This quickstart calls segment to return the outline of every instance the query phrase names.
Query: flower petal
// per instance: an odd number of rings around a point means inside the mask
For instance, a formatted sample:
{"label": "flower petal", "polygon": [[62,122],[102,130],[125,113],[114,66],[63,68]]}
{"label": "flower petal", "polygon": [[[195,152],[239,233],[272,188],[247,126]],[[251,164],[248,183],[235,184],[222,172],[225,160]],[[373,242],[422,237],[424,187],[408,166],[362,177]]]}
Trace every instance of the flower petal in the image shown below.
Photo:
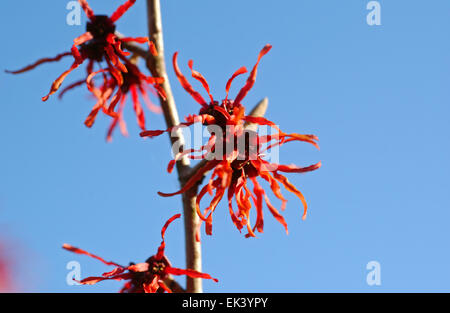
{"label": "flower petal", "polygon": [[82,255],[86,255],[98,260],[106,265],[111,266],[124,267],[114,262],[108,261],[106,261],[102,258],[79,248],[73,246],[65,243],[64,245],[63,243],[63,249],[67,250],[74,253]]}
{"label": "flower petal", "polygon": [[136,0],[128,0],[123,4],[112,14],[110,18],[111,22],[115,23],[118,19],[120,19],[127,10],[129,10],[129,8],[135,4]]}
{"label": "flower petal", "polygon": [[87,16],[91,21],[94,16],[94,12],[90,7],[86,0],[79,0],[79,3]]}
{"label": "flower petal", "polygon": [[226,87],[226,95],[225,100],[229,99],[228,98],[229,91],[232,83],[235,78],[240,75],[243,74],[247,73],[247,71],[246,67],[241,67],[235,72],[227,82]]}
{"label": "flower petal", "polygon": [[173,56],[173,65],[175,73],[179,81],[182,86],[194,99],[196,101],[204,107],[207,107],[207,104],[203,97],[196,91],[193,88],[186,78],[181,72],[178,66],[177,62],[178,52],[175,52]]}
{"label": "flower petal", "polygon": [[184,275],[188,276],[192,278],[196,278],[211,279],[216,282],[218,282],[218,279],[212,277],[208,274],[199,272],[194,270],[188,269],[182,269],[171,267],[166,267],[166,273],[174,275]]}
{"label": "flower petal", "polygon": [[271,45],[267,44],[259,53],[257,62],[253,68],[248,78],[246,83],[239,92],[234,101],[236,105],[237,104],[241,104],[240,103],[247,94],[249,91],[253,86],[255,82],[257,73],[257,68],[262,57],[270,51],[272,47]]}
{"label": "flower petal", "polygon": [[165,241],[165,233],[169,225],[175,220],[181,217],[181,214],[177,214],[173,216],[168,220],[167,220],[162,229],[161,232],[162,241],[157,253],[155,257],[159,260],[163,258],[164,257]]}
{"label": "flower petal", "polygon": [[51,87],[50,91],[47,95],[42,98],[42,101],[47,101],[50,96],[57,92],[64,80],[71,72],[79,66],[79,64],[80,63],[74,62],[70,68],[70,69],[66,71],[57,78],[53,83]]}
{"label": "flower petal", "polygon": [[191,70],[192,76],[193,78],[198,80],[202,85],[207,92],[210,98],[212,104],[214,101],[213,96],[211,95],[209,86],[206,80],[203,75],[193,69],[193,60],[189,60],[188,63],[188,65]]}
{"label": "flower petal", "polygon": [[29,71],[44,63],[60,61],[63,57],[68,56],[73,54],[70,52],[66,52],[64,53],[58,54],[56,57],[52,58],[44,58],[40,59],[34,63],[23,68],[18,70],[13,71],[5,70],[6,73],[14,74],[18,74]]}

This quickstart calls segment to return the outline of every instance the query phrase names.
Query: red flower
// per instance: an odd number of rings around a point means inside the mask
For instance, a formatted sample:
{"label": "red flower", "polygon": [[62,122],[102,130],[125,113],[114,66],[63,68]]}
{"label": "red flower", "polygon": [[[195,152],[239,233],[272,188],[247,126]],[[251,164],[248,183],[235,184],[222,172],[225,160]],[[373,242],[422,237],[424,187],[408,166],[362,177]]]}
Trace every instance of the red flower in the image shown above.
{"label": "red flower", "polygon": [[[186,122],[174,127],[188,126],[200,121],[205,125],[216,125],[220,127],[222,133],[212,133],[209,142],[198,150],[191,149],[180,152],[169,164],[167,171],[171,172],[177,160],[186,155],[193,159],[207,159],[206,164],[191,177],[181,190],[173,193],[158,193],[162,196],[167,197],[182,194],[200,182],[208,171],[213,170],[212,176],[207,184],[202,188],[197,197],[197,212],[202,221],[206,223],[206,231],[207,235],[212,235],[212,215],[218,204],[227,192],[229,210],[232,221],[240,231],[246,225],[248,232],[247,236],[255,236],[254,231],[263,232],[263,212],[262,207],[264,201],[272,215],[284,226],[287,233],[287,225],[283,217],[270,201],[257,179],[261,178],[269,184],[272,191],[277,198],[282,201],[281,210],[285,208],[286,200],[281,193],[280,184],[300,198],[304,207],[303,220],[306,216],[307,206],[304,196],[281,172],[296,173],[303,173],[315,170],[321,166],[321,162],[307,167],[298,167],[294,165],[283,165],[270,163],[262,159],[262,153],[274,147],[292,141],[301,141],[309,143],[318,148],[317,137],[313,135],[289,134],[282,132],[273,122],[261,117],[245,116],[245,108],[241,102],[255,83],[258,65],[262,57],[271,49],[271,45],[266,45],[259,54],[257,62],[253,68],[246,82],[233,101],[228,98],[228,93],[232,82],[237,76],[247,72],[245,66],[237,70],[227,82],[225,99],[220,102],[215,101],[210,92],[207,81],[201,74],[194,70],[192,59],[188,62],[193,78],[197,79],[203,85],[210,99],[209,103],[191,86],[180,70],[177,64],[177,52],[173,58],[173,64],[177,77],[184,88],[202,107],[199,115],[187,116]],[[245,129],[245,123],[270,126],[278,132],[272,135],[260,136],[256,133]],[[212,194],[213,198],[209,205],[203,212],[200,208],[200,201],[206,193]],[[141,136],[153,137],[174,129],[141,132]],[[252,201],[256,209],[256,221],[252,228],[250,221],[250,211],[252,207]],[[233,197],[236,201],[238,210],[234,212],[232,203]],[[244,147],[238,147],[237,142],[245,142]],[[249,180],[253,185],[252,191],[247,184]],[[217,151],[228,151],[224,153],[215,154]],[[199,152],[203,152],[201,156],[195,155]],[[268,146],[263,148],[264,143]]]}
{"label": "red flower", "polygon": [[[57,92],[64,80],[69,74],[86,60],[90,60],[87,66],[88,77],[93,72],[94,62],[101,63],[104,59],[107,64],[107,70],[118,80],[118,84],[122,86],[123,80],[121,73],[127,73],[127,68],[121,61],[130,53],[122,51],[122,43],[127,42],[148,43],[152,53],[156,56],[156,50],[153,44],[147,37],[127,38],[118,38],[115,33],[116,27],[115,23],[137,0],[128,0],[115,11],[110,17],[103,15],[95,15],[93,11],[89,6],[86,0],[78,0],[81,6],[89,19],[85,33],[75,39],[71,51],[60,54],[53,58],[44,58],[39,60],[33,64],[16,71],[6,71],[13,74],[19,74],[33,69],[43,63],[59,61],[63,57],[72,55],[75,59],[71,67],[62,74],[54,81],[48,94],[41,99],[45,101],[53,94]],[[78,82],[68,87],[74,87],[82,84]]]}
{"label": "red flower", "polygon": [[[126,58],[122,58],[128,72],[122,73],[123,81],[120,86],[117,78],[113,76],[108,78],[106,70],[101,70],[91,73],[86,80],[89,89],[98,101],[85,121],[86,127],[92,127],[99,112],[101,109],[105,114],[114,117],[107,134],[107,140],[111,142],[114,129],[119,126],[123,135],[127,136],[127,131],[125,122],[123,118],[123,111],[127,98],[130,93],[133,104],[133,108],[136,114],[138,124],[141,129],[145,131],[145,116],[143,108],[138,98],[140,93],[148,109],[156,113],[161,113],[161,108],[153,104],[150,100],[148,93],[156,94],[157,91],[161,97],[165,98],[165,93],[159,84],[164,82],[164,78],[154,78],[143,74],[135,64]],[[99,74],[103,74],[103,84],[99,87],[94,86],[93,78]],[[118,111],[114,111],[118,103]],[[114,94],[115,89],[118,91]],[[155,87],[152,90],[151,86]]]}
{"label": "red flower", "polygon": [[105,280],[128,280],[120,292],[125,293],[141,293],[172,292],[163,281],[170,275],[186,275],[195,278],[211,279],[217,282],[219,281],[208,274],[189,269],[181,269],[172,267],[164,253],[165,247],[165,232],[170,223],[182,215],[178,214],[172,217],[166,222],[161,231],[162,241],[156,254],[151,257],[144,263],[132,264],[126,267],[113,262],[106,261],[102,258],[80,249],[67,244],[63,244],[63,248],[74,253],[87,255],[96,259],[107,265],[116,267],[111,271],[103,274],[99,277],[88,277],[78,282],[85,285],[92,285]]}

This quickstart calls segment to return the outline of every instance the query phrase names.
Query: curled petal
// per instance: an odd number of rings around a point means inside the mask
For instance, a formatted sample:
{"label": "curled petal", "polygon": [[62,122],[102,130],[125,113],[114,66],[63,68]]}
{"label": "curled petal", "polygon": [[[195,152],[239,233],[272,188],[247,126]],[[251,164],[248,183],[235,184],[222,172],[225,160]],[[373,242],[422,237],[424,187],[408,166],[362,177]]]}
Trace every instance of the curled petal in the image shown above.
{"label": "curled petal", "polygon": [[253,190],[256,196],[256,199],[254,199],[256,210],[257,208],[257,219],[255,224],[255,228],[261,233],[263,232],[264,223],[263,216],[262,202],[264,195],[265,197],[265,192],[256,179],[257,178],[251,178],[254,188]]}
{"label": "curled petal", "polygon": [[108,280],[117,280],[117,281],[130,279],[132,278],[132,274],[130,273],[124,273],[118,275],[107,277],[89,277],[79,281],[80,284],[87,285],[93,285],[101,281]]}
{"label": "curled petal", "polygon": [[52,85],[50,91],[47,95],[42,98],[42,101],[47,101],[50,96],[57,92],[64,80],[71,72],[79,66],[79,63],[75,62],[74,62],[70,68],[70,69],[66,71],[55,80]]}
{"label": "curled petal", "polygon": [[117,267],[112,270],[113,271],[107,272],[102,274],[102,277],[109,277],[118,275],[123,273],[128,269],[121,267]]}
{"label": "curled petal", "polygon": [[[265,172],[261,171],[263,172],[260,172],[260,176],[268,182],[272,191],[277,198],[282,201],[281,209],[284,210],[286,206],[287,201],[284,197],[281,192],[281,189],[278,183],[277,182],[269,173]],[[253,161],[252,164],[254,164]]]}
{"label": "curled petal", "polygon": [[183,187],[183,188],[176,192],[172,193],[166,193],[158,192],[159,195],[163,197],[170,197],[176,195],[181,194],[189,190],[190,189],[203,178],[203,175],[207,172],[212,169],[222,161],[214,160],[210,160],[212,161],[209,161],[190,178]]}
{"label": "curled petal", "polygon": [[156,105],[151,101],[147,92],[145,88],[140,85],[139,88],[143,98],[146,105],[149,110],[155,113],[160,114],[162,113],[162,111],[161,107]]}
{"label": "curled petal", "polygon": [[204,107],[206,108],[207,104],[203,97],[196,91],[193,88],[186,78],[181,72],[178,66],[177,59],[178,55],[177,51],[173,56],[173,65],[175,73],[182,86],[194,99],[195,100]]}
{"label": "curled petal", "polygon": [[107,45],[105,48],[105,50],[111,62],[116,68],[122,72],[127,73],[128,71],[124,64],[120,62],[120,61],[113,48],[111,45]]}
{"label": "curled petal", "polygon": [[300,199],[302,203],[304,208],[304,212],[302,218],[303,220],[306,219],[307,209],[307,203],[302,193],[293,185],[292,185],[286,177],[276,172],[272,172],[275,178],[276,179],[283,184],[283,185],[288,191],[293,193]]}
{"label": "curled petal", "polygon": [[64,245],[63,243],[63,249],[64,249],[77,254],[86,255],[91,257],[100,261],[106,265],[113,266],[122,267],[124,267],[114,262],[106,261],[102,258],[86,251],[70,245],[65,243]]}
{"label": "curled petal", "polygon": [[128,0],[123,4],[112,14],[110,18],[111,22],[115,23],[116,21],[122,17],[124,13],[129,10],[129,8],[135,4],[136,0]]}
{"label": "curled petal", "polygon": [[247,73],[247,71],[246,67],[241,67],[235,72],[227,82],[226,87],[226,96],[225,100],[229,99],[228,98],[229,91],[232,83],[235,78],[240,75],[243,74]]}
{"label": "curled petal", "polygon": [[161,232],[162,241],[160,246],[156,255],[156,259],[160,260],[161,259],[164,257],[165,241],[165,233],[169,225],[175,220],[181,217],[181,214],[177,214],[173,216],[165,223],[165,224],[162,229]]}
{"label": "curled petal", "polygon": [[58,96],[59,99],[62,99],[65,93],[72,89],[82,85],[86,82],[85,81],[84,79],[75,82],[71,84],[62,90],[61,91]]}
{"label": "curled petal", "polygon": [[43,58],[30,65],[27,66],[21,69],[14,71],[5,70],[6,73],[14,74],[18,74],[29,71],[44,63],[60,61],[63,57],[68,56],[73,54],[70,52],[66,52],[64,53],[58,54],[56,57],[52,58]]}
{"label": "curled petal", "polygon": [[93,16],[94,18],[94,13],[92,9],[90,7],[86,0],[79,0],[79,3],[82,8],[89,19],[92,20]]}

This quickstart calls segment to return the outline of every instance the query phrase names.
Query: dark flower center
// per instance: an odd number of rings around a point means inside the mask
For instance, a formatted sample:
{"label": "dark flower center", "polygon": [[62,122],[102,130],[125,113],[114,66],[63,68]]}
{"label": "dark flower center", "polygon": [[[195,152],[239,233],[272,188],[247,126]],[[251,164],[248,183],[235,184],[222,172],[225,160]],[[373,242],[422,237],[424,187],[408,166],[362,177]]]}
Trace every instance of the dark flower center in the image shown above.
{"label": "dark flower center", "polygon": [[107,44],[107,42],[105,41],[101,41],[94,39],[82,45],[80,49],[81,54],[86,58],[99,62],[103,61],[104,53],[104,49]]}
{"label": "dark flower center", "polygon": [[95,40],[96,39],[101,39],[105,40],[108,35],[110,34],[114,34],[116,29],[116,28],[115,24],[111,21],[109,17],[105,15],[95,15],[92,20],[87,23],[86,30],[91,33]]}

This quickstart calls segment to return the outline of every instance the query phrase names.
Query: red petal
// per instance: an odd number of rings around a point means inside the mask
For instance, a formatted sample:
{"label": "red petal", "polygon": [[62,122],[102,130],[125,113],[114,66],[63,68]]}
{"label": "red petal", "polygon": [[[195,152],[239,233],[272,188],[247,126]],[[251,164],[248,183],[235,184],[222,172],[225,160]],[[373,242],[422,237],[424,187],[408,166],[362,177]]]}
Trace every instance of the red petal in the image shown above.
{"label": "red petal", "polygon": [[140,133],[140,136],[143,137],[155,137],[160,135],[167,131],[165,130],[148,130]]}
{"label": "red petal", "polygon": [[135,264],[128,267],[127,269],[134,272],[145,272],[149,270],[149,264],[147,263],[137,263],[139,264]]}
{"label": "red petal", "polygon": [[172,193],[166,193],[158,192],[159,195],[165,197],[170,197],[176,195],[181,194],[192,188],[200,179],[202,179],[204,174],[218,165],[221,161],[216,160],[212,160],[207,162],[204,166],[193,175],[183,187],[183,188],[176,192]]}
{"label": "red petal", "polygon": [[272,46],[268,44],[259,53],[257,62],[253,68],[248,78],[246,83],[235,98],[234,102],[236,105],[240,103],[247,94],[249,91],[253,86],[255,82],[257,73],[257,68],[262,57],[269,52],[272,47]]}
{"label": "red petal", "polygon": [[181,217],[181,214],[177,214],[173,216],[166,222],[161,231],[162,242],[160,246],[156,255],[156,258],[159,260],[163,258],[164,257],[165,241],[165,233],[169,225],[175,220]]}
{"label": "red petal", "polygon": [[66,71],[55,80],[52,85],[50,91],[47,95],[42,98],[42,101],[47,101],[50,96],[57,92],[64,80],[71,72],[79,66],[80,65],[76,62],[74,62],[70,68],[70,69]]}
{"label": "red petal", "polygon": [[77,254],[86,255],[96,259],[107,265],[111,266],[124,267],[114,262],[105,261],[104,259],[100,257],[90,253],[86,251],[70,245],[65,243],[64,245],[63,243],[63,249],[64,249]]}
{"label": "red petal", "polygon": [[159,287],[160,287],[165,291],[168,293],[172,293],[172,291],[164,282],[160,280],[159,282],[158,280],[158,283]]}
{"label": "red petal", "polygon": [[210,98],[212,104],[214,101],[213,96],[211,95],[209,86],[206,80],[203,75],[193,69],[193,60],[189,60],[188,63],[188,65],[191,70],[192,76],[193,78],[198,80],[203,86],[207,92]]}
{"label": "red petal", "polygon": [[145,117],[144,112],[139,100],[137,90],[135,86],[131,86],[130,89],[133,105],[133,107],[137,117],[137,121],[139,126],[142,130],[146,130],[145,123]]}
{"label": "red petal", "polygon": [[85,32],[85,33],[74,39],[74,46],[78,46],[81,45],[86,42],[94,38],[90,32]]}
{"label": "red petal", "polygon": [[274,177],[280,182],[282,183],[287,190],[293,193],[300,199],[303,204],[304,208],[304,212],[302,217],[303,221],[306,217],[307,211],[307,203],[303,195],[295,186],[290,183],[286,177],[276,172],[273,172]]}
{"label": "red petal", "polygon": [[14,71],[5,70],[6,73],[14,74],[18,74],[31,70],[44,63],[60,61],[63,57],[68,56],[73,54],[70,52],[64,52],[66,53],[58,54],[56,57],[52,58],[44,58],[37,61],[36,62],[21,69]]}
{"label": "red petal", "polygon": [[152,280],[151,283],[147,284],[144,283],[143,286],[143,290],[144,288],[145,293],[156,293],[159,288],[159,283],[158,285],[159,277],[158,275],[155,275]]}
{"label": "red petal", "polygon": [[281,214],[278,211],[270,202],[267,196],[265,195],[264,194],[264,198],[267,206],[276,220],[283,225],[285,229],[287,234],[288,234],[288,229],[287,224],[285,220]]}
{"label": "red petal", "polygon": [[264,225],[263,214],[262,201],[265,194],[264,190],[260,185],[256,179],[257,178],[251,178],[252,182],[254,186],[253,190],[256,196],[255,207],[256,205],[257,215],[257,219],[255,224],[255,228],[261,233],[263,232]]}
{"label": "red petal", "polygon": [[162,113],[162,111],[161,107],[156,105],[151,101],[145,88],[140,85],[139,88],[145,103],[148,109],[153,112],[158,114]]}
{"label": "red petal", "polygon": [[226,85],[226,96],[225,100],[229,99],[228,98],[229,90],[231,86],[233,80],[238,76],[242,74],[247,73],[247,71],[246,67],[241,67],[234,73],[228,81]]}
{"label": "red petal", "polygon": [[79,86],[83,85],[85,83],[85,79],[84,79],[73,83],[66,87],[62,90],[61,91],[58,96],[59,99],[62,99],[65,93],[70,90]]}
{"label": "red petal", "polygon": [[79,2],[82,8],[86,14],[88,18],[92,20],[93,16],[94,18],[94,13],[92,9],[90,7],[86,0],[79,0]]}
{"label": "red petal", "polygon": [[105,50],[110,60],[115,67],[122,72],[127,73],[128,71],[124,64],[119,61],[118,56],[117,56],[112,45],[107,45],[105,48]]}
{"label": "red petal", "polygon": [[137,0],[128,0],[122,5],[111,15],[110,20],[114,23],[119,19],[120,19],[125,12],[132,6],[133,6],[136,1]]}
{"label": "red petal", "polygon": [[202,114],[200,115],[191,115],[187,117],[186,118],[187,122],[183,123],[180,123],[179,125],[169,128],[165,130],[156,130],[144,131],[140,133],[141,138],[142,137],[153,137],[158,136],[165,132],[171,132],[177,130],[177,129],[182,127],[186,127],[198,122],[211,124],[209,123],[214,123],[215,121],[214,117],[211,116],[207,114]]}
{"label": "red petal", "polygon": [[182,269],[171,267],[166,267],[166,272],[173,275],[186,275],[190,277],[195,278],[211,279],[216,282],[218,282],[218,279],[212,277],[208,274],[199,272],[194,270],[188,269]]}

